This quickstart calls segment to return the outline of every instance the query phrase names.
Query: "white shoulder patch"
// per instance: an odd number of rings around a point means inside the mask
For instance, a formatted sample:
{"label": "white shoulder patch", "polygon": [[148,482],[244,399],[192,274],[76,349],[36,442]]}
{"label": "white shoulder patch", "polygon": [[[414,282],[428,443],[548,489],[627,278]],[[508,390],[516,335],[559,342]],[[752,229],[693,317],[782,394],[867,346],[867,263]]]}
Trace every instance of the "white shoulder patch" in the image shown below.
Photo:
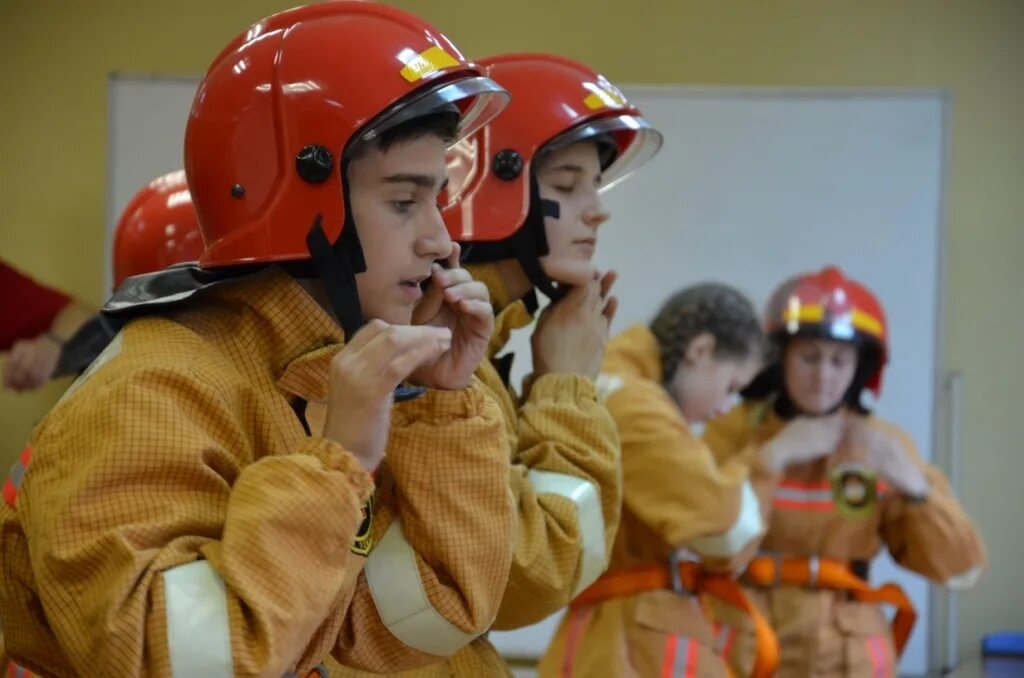
{"label": "white shoulder patch", "polygon": [[595,381],[599,399],[603,401],[606,400],[624,385],[624,380],[621,376],[614,374],[600,373]]}
{"label": "white shoulder patch", "polygon": [[579,593],[595,581],[607,568],[607,558],[605,546],[605,525],[602,510],[600,493],[596,485],[590,481],[567,474],[531,469],[528,474],[528,480],[538,494],[551,494],[565,498],[572,502],[576,508],[580,539],[580,572],[574,595]]}
{"label": "white shoulder patch", "polygon": [[441,657],[450,657],[481,634],[464,632],[447,620],[429,601],[416,564],[415,552],[405,537],[400,520],[395,519],[370,553],[363,570],[377,610],[386,627],[399,640],[406,645],[426,653]]}
{"label": "white shoulder patch", "polygon": [[691,549],[704,556],[717,557],[730,557],[737,554],[752,540],[763,534],[766,529],[760,513],[760,506],[758,498],[749,481],[744,481],[741,493],[741,506],[738,518],[728,532],[723,534],[697,538],[691,541],[689,545]]}

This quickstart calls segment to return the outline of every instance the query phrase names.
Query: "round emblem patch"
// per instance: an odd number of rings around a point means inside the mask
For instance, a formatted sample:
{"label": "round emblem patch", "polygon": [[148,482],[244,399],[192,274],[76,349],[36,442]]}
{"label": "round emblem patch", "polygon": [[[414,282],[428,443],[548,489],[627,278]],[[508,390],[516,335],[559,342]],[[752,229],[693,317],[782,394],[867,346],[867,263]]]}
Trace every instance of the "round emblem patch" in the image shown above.
{"label": "round emblem patch", "polygon": [[874,471],[862,465],[856,464],[841,464],[833,469],[830,474],[834,500],[837,507],[843,515],[853,518],[862,518],[870,513],[877,501],[877,478]]}

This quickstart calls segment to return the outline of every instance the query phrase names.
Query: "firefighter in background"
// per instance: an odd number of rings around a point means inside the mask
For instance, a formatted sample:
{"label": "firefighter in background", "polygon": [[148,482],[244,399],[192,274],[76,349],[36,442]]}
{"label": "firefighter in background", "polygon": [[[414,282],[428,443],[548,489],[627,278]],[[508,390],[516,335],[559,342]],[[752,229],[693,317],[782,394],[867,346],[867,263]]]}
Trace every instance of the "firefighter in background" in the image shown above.
{"label": "firefighter in background", "polygon": [[[197,260],[202,251],[203,243],[195,211],[187,186],[183,169],[155,178],[141,189],[128,203],[115,226],[113,256],[114,288],[118,287],[127,277],[157,271],[177,263]],[[117,332],[117,323],[97,313],[88,320],[62,345],[52,378],[81,373],[101,352]],[[22,667],[10,666],[3,675],[15,675],[21,678],[29,678],[33,674]],[[0,651],[0,666],[7,666],[6,655]]]}
{"label": "firefighter in background", "polygon": [[[540,666],[540,675],[549,678],[607,676],[642,678],[649,676],[727,676],[728,670],[715,645],[715,630],[704,609],[705,598],[718,595],[749,612],[755,611],[731,576],[706,573],[694,559],[683,560],[682,548],[719,559],[735,556],[763,531],[757,500],[747,478],[745,465],[734,462],[717,466],[710,451],[689,426],[702,423],[727,410],[740,390],[756,375],[762,363],[763,337],[758,315],[750,302],[738,291],[722,284],[702,284],[676,292],[661,308],[650,325],[633,325],[609,343],[600,381],[621,439],[624,477],[622,517],[608,572],[573,602]],[[777,652],[770,630],[762,618],[760,625],[763,650],[755,675],[770,676]]]}
{"label": "firefighter in background", "polygon": [[[206,245],[198,263],[126,279],[103,312],[133,317],[37,427],[17,467],[4,485],[0,514],[0,608],[11,658],[43,675],[194,676],[309,676],[329,653],[352,667],[383,673],[437,663],[486,631],[501,599],[511,557],[514,517],[508,490],[509,463],[500,413],[472,377],[494,326],[485,288],[459,269],[437,205],[447,147],[500,111],[507,96],[434,27],[406,12],[382,4],[338,1],[282,11],[246,28],[217,55],[201,83],[186,126],[185,169]],[[455,299],[412,325],[423,282],[438,259],[453,266],[440,284]],[[326,425],[314,434],[305,423],[304,405],[326,401]]]}
{"label": "firefighter in background", "polygon": [[[493,628],[505,630],[535,624],[564,606],[603,572],[617,527],[621,497],[619,443],[611,417],[599,398],[595,383],[617,302],[609,293],[615,274],[598,275],[591,262],[601,224],[609,218],[598,194],[637,169],[659,150],[662,138],[610,82],[592,69],[572,60],[545,54],[513,54],[478,60],[485,73],[512,94],[509,108],[479,133],[453,148],[449,165],[450,183],[464,197],[444,211],[449,232],[463,246],[463,259],[476,278],[488,284],[495,315],[496,329],[477,375],[503,412],[512,469],[510,484],[517,511],[515,547],[508,584]],[[529,325],[538,309],[537,291],[553,301],[540,315],[533,336],[533,370],[520,396],[509,384],[511,355],[499,356],[513,331]],[[460,677],[508,674],[493,647],[480,640],[453,658],[447,669]]]}
{"label": "firefighter in background", "polygon": [[155,178],[138,191],[127,204],[115,226],[113,242],[113,286],[115,290],[129,277],[158,271],[179,263],[197,261],[203,250],[203,242],[195,209],[188,187],[184,170],[177,170]]}
{"label": "firefighter in background", "polygon": [[[157,272],[176,264],[197,261],[204,247],[196,213],[187,184],[184,170],[177,170],[156,178],[139,190],[126,205],[114,228],[112,260],[114,291],[129,277]],[[63,346],[53,377],[80,374],[102,352],[122,325],[114,318],[96,314],[75,333]]]}
{"label": "firefighter in background", "polygon": [[[184,169],[154,179],[135,194],[125,207],[114,229],[113,266],[115,291],[127,277],[161,270],[177,263],[197,260],[204,247],[194,207],[186,183]],[[64,305],[50,329],[35,339],[21,342],[23,347],[15,346],[5,368],[5,386],[19,390],[30,390],[43,386],[48,380],[81,373],[111,340],[119,327],[119,323],[98,313],[89,315],[80,309],[82,305],[54,292],[55,303]],[[44,313],[46,303],[36,303],[32,294],[22,294],[11,298],[32,302],[34,309]],[[72,322],[63,318],[76,313]]]}
{"label": "firefighter in background", "polygon": [[[884,545],[898,564],[957,591],[974,585],[986,562],[982,541],[939,470],[923,461],[905,431],[872,415],[862,399],[865,390],[880,394],[883,370],[889,359],[887,327],[881,304],[869,290],[832,267],[786,281],[772,296],[767,309],[767,328],[775,349],[774,358],[744,393],[745,401],[728,414],[709,423],[704,436],[722,465],[739,461],[749,468],[768,528],[742,578],[748,595],[769,619],[781,645],[780,677],[895,675],[898,659],[913,627],[915,613],[905,594],[892,583],[875,589],[868,584],[869,563]],[[751,663],[752,646],[748,620],[726,606],[716,606],[715,613],[733,637],[729,659],[740,673]],[[896,608],[891,626],[882,612],[884,604]]]}

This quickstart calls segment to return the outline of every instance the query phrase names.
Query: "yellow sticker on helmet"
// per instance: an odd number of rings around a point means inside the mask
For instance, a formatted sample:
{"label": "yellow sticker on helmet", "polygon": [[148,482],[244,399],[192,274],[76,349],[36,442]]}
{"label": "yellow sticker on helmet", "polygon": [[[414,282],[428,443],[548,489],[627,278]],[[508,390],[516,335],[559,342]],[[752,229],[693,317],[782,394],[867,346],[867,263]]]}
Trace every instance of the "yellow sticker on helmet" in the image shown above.
{"label": "yellow sticker on helmet", "polygon": [[[801,304],[798,298],[792,296],[784,313],[784,319],[786,323],[788,332],[794,333],[798,330],[801,323],[815,324],[823,322],[826,318],[826,309],[820,304]],[[858,309],[852,309],[849,314],[851,323],[854,328],[881,339],[885,331],[881,321],[869,314]]]}
{"label": "yellow sticker on helmet", "polygon": [[405,59],[404,55],[400,55],[406,65],[401,69],[400,74],[404,79],[411,83],[416,82],[428,75],[444,69],[459,65],[459,61],[449,54],[439,46],[433,46],[418,54],[408,50],[409,58]]}
{"label": "yellow sticker on helmet", "polygon": [[600,83],[592,85],[587,85],[591,92],[584,100],[584,105],[593,110],[597,110],[610,107],[617,108],[625,106],[627,102],[624,96],[613,86]]}

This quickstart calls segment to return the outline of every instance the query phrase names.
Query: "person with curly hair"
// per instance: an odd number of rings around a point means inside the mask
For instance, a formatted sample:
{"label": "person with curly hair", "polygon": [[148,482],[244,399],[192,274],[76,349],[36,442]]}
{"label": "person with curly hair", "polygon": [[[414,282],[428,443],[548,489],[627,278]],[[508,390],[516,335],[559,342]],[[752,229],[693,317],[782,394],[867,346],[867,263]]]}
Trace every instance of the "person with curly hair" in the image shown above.
{"label": "person with curly hair", "polygon": [[[698,593],[722,597],[742,609],[753,610],[730,577],[708,573],[695,555],[717,562],[732,557],[763,531],[754,493],[740,464],[717,466],[711,453],[691,427],[728,410],[734,396],[757,374],[761,361],[763,338],[757,312],[740,291],[726,285],[710,283],[688,287],[669,298],[650,324],[632,326],[609,343],[599,382],[622,441],[623,503],[620,524],[607,573],[575,599],[541,665],[541,676],[579,676],[728,675],[715,643],[715,630],[698,599]],[[764,662],[759,671],[770,667],[773,638],[763,623]]]}

